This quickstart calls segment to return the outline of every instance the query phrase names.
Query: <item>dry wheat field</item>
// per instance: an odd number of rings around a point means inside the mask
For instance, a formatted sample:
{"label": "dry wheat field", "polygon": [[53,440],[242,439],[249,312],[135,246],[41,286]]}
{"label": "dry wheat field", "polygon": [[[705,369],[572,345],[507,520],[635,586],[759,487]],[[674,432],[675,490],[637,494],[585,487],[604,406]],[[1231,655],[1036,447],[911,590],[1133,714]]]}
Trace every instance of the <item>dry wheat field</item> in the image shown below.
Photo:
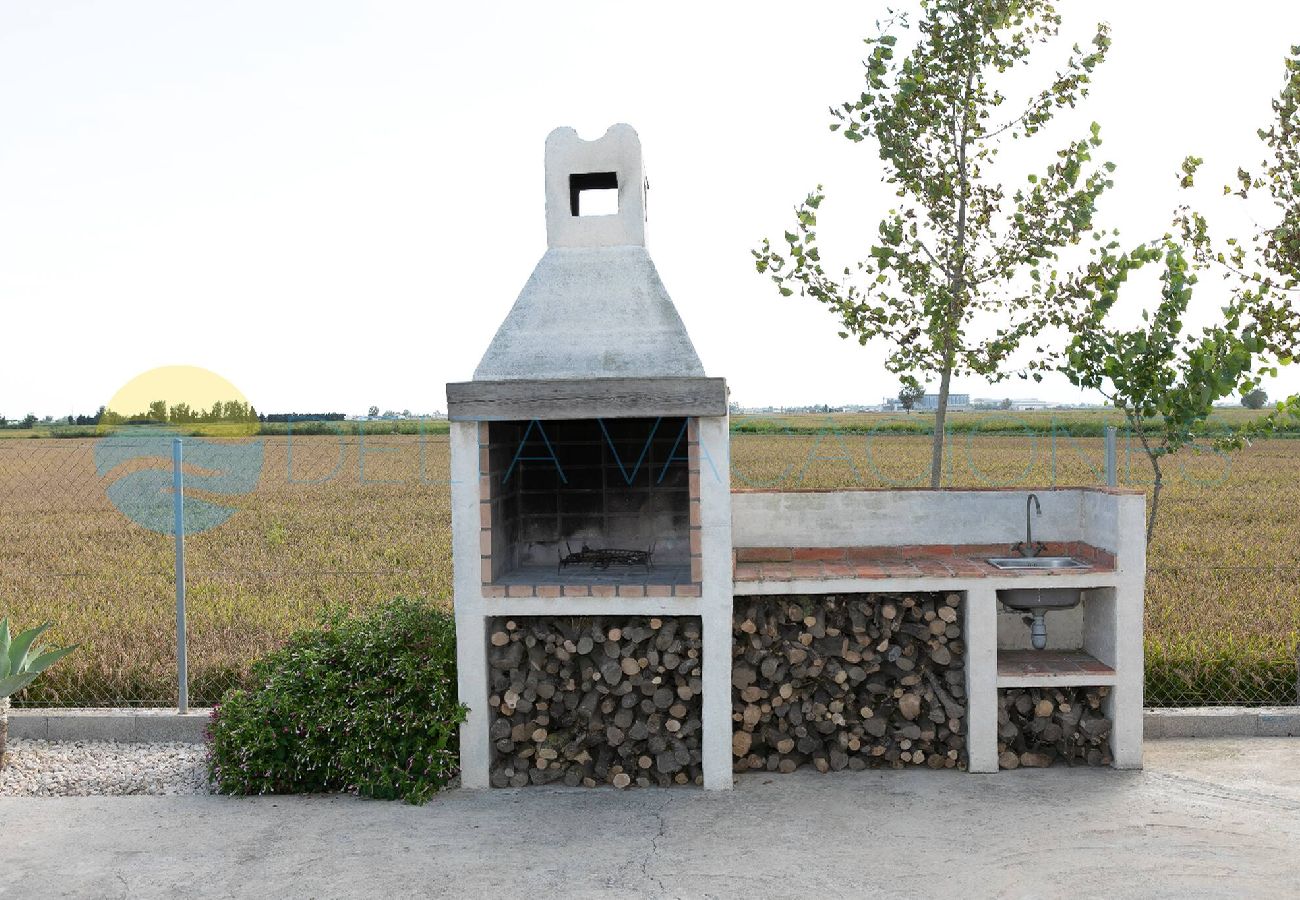
{"label": "dry wheat field", "polygon": [[[264,463],[255,491],[238,497],[206,496],[238,510],[225,524],[186,539],[191,703],[210,704],[240,679],[252,660],[333,607],[357,610],[398,594],[450,602],[451,578],[447,436],[433,434],[373,437],[263,437]],[[1296,648],[1300,625],[1300,440],[1259,442],[1229,459],[1211,453],[1172,459],[1161,519],[1150,553],[1147,601],[1148,703],[1296,702]],[[23,625],[50,620],[53,640],[83,645],[20,700],[28,704],[165,705],[175,701],[173,539],[133,524],[109,502],[90,439],[26,439],[0,442],[0,613]],[[875,487],[920,484],[927,466],[930,439],[924,435],[844,434],[828,430],[813,434],[734,434],[732,485],[758,487]],[[1102,440],[1041,435],[1000,436],[954,434],[946,484],[1023,487],[1101,483]],[[1138,487],[1149,479],[1144,459],[1120,446],[1120,479]]]}

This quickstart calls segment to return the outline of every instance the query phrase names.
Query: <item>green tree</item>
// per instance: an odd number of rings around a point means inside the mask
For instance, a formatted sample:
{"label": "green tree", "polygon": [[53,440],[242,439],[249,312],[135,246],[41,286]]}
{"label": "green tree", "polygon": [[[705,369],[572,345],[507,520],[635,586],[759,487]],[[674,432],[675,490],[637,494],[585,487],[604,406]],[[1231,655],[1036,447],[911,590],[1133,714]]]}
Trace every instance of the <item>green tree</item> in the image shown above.
{"label": "green tree", "polygon": [[375,418],[379,416],[380,411],[379,406],[373,405],[368,408],[367,416],[371,418]]}
{"label": "green tree", "polygon": [[[1294,45],[1284,60],[1283,85],[1272,103],[1273,121],[1257,133],[1266,151],[1265,158],[1252,170],[1238,168],[1236,189],[1225,185],[1224,194],[1234,193],[1245,201],[1254,196],[1264,196],[1276,210],[1269,224],[1242,240],[1227,239],[1227,249],[1204,250],[1205,255],[1237,277],[1237,294],[1256,299],[1259,316],[1278,329],[1294,328],[1297,315],[1293,308],[1300,288],[1300,45]],[[1271,416],[1254,426],[1265,433],[1288,419],[1300,419],[1300,393],[1280,400]],[[1189,216],[1189,231],[1204,231],[1203,220]]]}
{"label": "green tree", "polygon": [[925,391],[923,387],[914,382],[905,382],[900,390],[898,397],[898,401],[905,411],[909,412],[925,397]]}
{"label": "green tree", "polygon": [[147,413],[147,418],[155,422],[166,422],[168,418],[167,411],[167,404],[165,400],[158,400],[150,403]]}
{"label": "green tree", "polygon": [[754,253],[758,270],[769,274],[784,297],[799,293],[825,303],[842,324],[841,337],[854,337],[862,344],[881,337],[892,344],[885,363],[890,372],[938,375],[939,392],[931,461],[931,486],[940,486],[949,388],[954,375],[976,374],[995,381],[1005,377],[1008,358],[1022,342],[1057,321],[1051,268],[1060,249],[1091,233],[1096,199],[1109,186],[1112,164],[1094,165],[1091,154],[1100,143],[1099,128],[1057,150],[1054,162],[1010,188],[994,176],[992,166],[1002,144],[1035,136],[1062,107],[1073,107],[1087,94],[1091,75],[1110,47],[1108,27],[1099,24],[1087,52],[1077,46],[1050,82],[1005,114],[1012,101],[996,86],[1004,72],[1027,63],[1034,47],[1055,37],[1061,21],[1052,4],[1041,0],[921,0],[916,45],[900,62],[892,26],[908,27],[904,16],[886,23],[879,36],[867,40],[866,85],[858,97],[832,109],[832,128],[854,143],[873,138],[886,181],[900,199],[882,218],[869,257],[832,275],[823,265],[816,234],[817,212],[825,197],[820,185],[796,210],[796,223],[780,253],[766,239]]}
{"label": "green tree", "polygon": [[[1246,266],[1251,250],[1258,266],[1267,270],[1277,281],[1276,287],[1285,290],[1300,288],[1300,45],[1290,47],[1290,54],[1284,59],[1284,81],[1278,96],[1271,103],[1274,119],[1267,128],[1259,130],[1258,135],[1266,150],[1267,156],[1253,171],[1238,169],[1236,195],[1248,200],[1252,192],[1265,194],[1277,211],[1277,221],[1251,237],[1247,243],[1230,241],[1231,250],[1216,256],[1218,261],[1253,279],[1253,274]],[[1224,193],[1234,193],[1232,186],[1224,186]]]}
{"label": "green tree", "polygon": [[[1062,294],[1085,300],[1071,327],[1073,335],[1059,370],[1076,386],[1097,390],[1124,415],[1149,462],[1154,480],[1147,522],[1147,541],[1154,535],[1163,484],[1162,459],[1184,448],[1196,448],[1207,433],[1206,424],[1217,400],[1256,391],[1264,375],[1277,375],[1277,366],[1289,363],[1300,347],[1300,315],[1275,296],[1275,285],[1265,274],[1245,272],[1218,316],[1198,332],[1186,330],[1185,320],[1199,273],[1219,263],[1204,218],[1182,206],[1175,215],[1176,233],[1120,253],[1113,242],[1099,250],[1094,261],[1062,284]],[[1122,293],[1133,293],[1129,274],[1151,264],[1162,264],[1159,301],[1153,310],[1142,309],[1142,324],[1128,329],[1111,323],[1110,316]],[[1213,444],[1220,450],[1236,449],[1268,427],[1267,423],[1214,437]],[[1180,183],[1190,189],[1201,160],[1190,156],[1183,164]]]}
{"label": "green tree", "polygon": [[30,429],[34,428],[38,421],[37,416],[32,413],[28,413],[21,422],[21,427],[24,429]]}
{"label": "green tree", "polygon": [[1268,403],[1268,393],[1259,387],[1242,395],[1241,400],[1241,405],[1246,408],[1254,410],[1260,410]]}

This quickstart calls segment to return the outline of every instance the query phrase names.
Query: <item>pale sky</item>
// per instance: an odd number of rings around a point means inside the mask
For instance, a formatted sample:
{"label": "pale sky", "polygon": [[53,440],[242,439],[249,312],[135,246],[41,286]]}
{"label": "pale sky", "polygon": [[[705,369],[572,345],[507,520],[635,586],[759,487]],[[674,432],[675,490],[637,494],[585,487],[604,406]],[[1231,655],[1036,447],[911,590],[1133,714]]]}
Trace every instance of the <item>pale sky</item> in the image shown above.
{"label": "pale sky", "polygon": [[[620,120],[640,131],[650,183],[649,248],[710,375],[725,376],[743,405],[875,402],[898,387],[880,364],[883,348],[841,341],[834,318],[811,299],[782,299],[754,269],[749,249],[789,227],[792,207],[819,181],[829,192],[820,229],[830,260],[841,266],[864,254],[887,202],[874,150],[829,133],[827,108],[860,92],[862,43],[885,3],[612,3],[240,2],[10,0],[0,6],[0,415],[90,413],[135,375],[159,365],[205,366],[232,381],[261,411],[363,411],[370,405],[421,412],[445,408],[445,382],[466,379],[545,248],[542,152],[546,133],[563,124],[592,139]],[[1070,38],[1086,39],[1098,18],[1112,23],[1114,48],[1082,108],[1025,147],[1036,166],[1097,119],[1105,142],[1099,155],[1119,165],[1099,218],[1134,240],[1161,233],[1179,196],[1172,174],[1188,152],[1207,158],[1200,183],[1213,188],[1262,155],[1253,131],[1267,123],[1287,46],[1300,41],[1300,4],[1288,2],[1066,2],[1059,3]],[[1067,383],[987,385],[966,379],[953,388],[979,395],[1078,399]],[[1284,371],[1270,395],[1300,391],[1300,372]],[[1037,84],[1067,47],[1044,51]]]}

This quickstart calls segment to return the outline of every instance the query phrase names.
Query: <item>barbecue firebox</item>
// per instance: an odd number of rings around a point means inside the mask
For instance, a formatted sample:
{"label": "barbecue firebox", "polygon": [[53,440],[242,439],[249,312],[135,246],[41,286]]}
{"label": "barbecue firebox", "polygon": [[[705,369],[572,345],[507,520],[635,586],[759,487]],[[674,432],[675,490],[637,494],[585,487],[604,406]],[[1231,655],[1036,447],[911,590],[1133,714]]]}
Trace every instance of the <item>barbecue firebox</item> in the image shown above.
{"label": "barbecue firebox", "polygon": [[525,587],[609,585],[646,588],[652,585],[688,586],[698,582],[699,572],[693,572],[691,505],[690,461],[692,452],[687,419],[680,417],[489,422],[484,487],[487,510],[481,522],[483,582],[490,594]]}
{"label": "barbecue firebox", "polygon": [[[731,787],[729,754],[730,510],[726,383],[707,375],[645,245],[646,182],[637,133],[627,125],[613,125],[600,140],[582,141],[572,129],[557,129],[547,138],[545,175],[548,248],[497,332],[470,381],[448,385],[448,412],[452,423],[453,525],[460,692],[470,711],[462,736],[463,784],[486,787],[492,759],[485,630],[490,622],[530,616],[600,616],[698,619],[703,633],[703,658],[688,659],[682,677],[701,680],[705,698],[699,734],[676,750],[710,788]],[[587,203],[591,190],[615,194],[615,212],[588,214],[611,207]]]}

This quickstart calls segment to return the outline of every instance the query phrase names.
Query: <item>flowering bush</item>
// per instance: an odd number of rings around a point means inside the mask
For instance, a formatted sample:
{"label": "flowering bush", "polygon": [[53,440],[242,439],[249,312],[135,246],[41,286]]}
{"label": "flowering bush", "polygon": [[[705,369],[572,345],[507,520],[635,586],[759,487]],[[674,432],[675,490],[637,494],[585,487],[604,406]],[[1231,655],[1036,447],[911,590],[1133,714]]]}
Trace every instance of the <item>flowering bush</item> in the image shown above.
{"label": "flowering bush", "polygon": [[209,731],[209,775],[220,792],[236,794],[303,793],[343,790],[377,798],[423,803],[457,771],[458,728],[467,710],[457,702],[454,622],[450,614],[425,603],[399,598],[360,619],[331,618],[320,629],[298,632],[285,646],[253,664],[248,689],[232,690],[214,710]]}

